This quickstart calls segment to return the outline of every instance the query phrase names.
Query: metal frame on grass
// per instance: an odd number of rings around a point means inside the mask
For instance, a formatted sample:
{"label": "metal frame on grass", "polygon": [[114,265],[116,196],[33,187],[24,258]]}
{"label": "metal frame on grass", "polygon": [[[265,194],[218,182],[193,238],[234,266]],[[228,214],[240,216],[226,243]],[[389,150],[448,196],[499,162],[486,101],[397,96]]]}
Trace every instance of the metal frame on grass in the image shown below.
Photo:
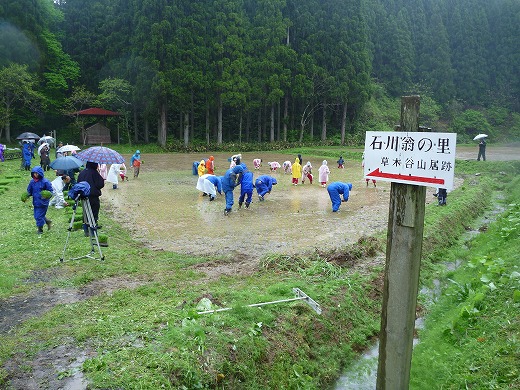
{"label": "metal frame on grass", "polygon": [[[88,258],[96,260],[104,260],[104,256],[102,252],[97,231],[97,226],[88,197],[82,197],[79,195],[75,198],[75,202],[73,206],[73,211],[70,223],[68,228],[68,232],[62,255],[60,259],[60,262],[83,259],[84,258]],[[77,208],[80,201],[82,206],[83,214],[83,223],[87,225],[87,233],[89,237],[91,246],[91,251],[87,254],[82,256],[66,259],[65,260],[65,255],[68,244],[69,243],[70,235],[72,231]]]}

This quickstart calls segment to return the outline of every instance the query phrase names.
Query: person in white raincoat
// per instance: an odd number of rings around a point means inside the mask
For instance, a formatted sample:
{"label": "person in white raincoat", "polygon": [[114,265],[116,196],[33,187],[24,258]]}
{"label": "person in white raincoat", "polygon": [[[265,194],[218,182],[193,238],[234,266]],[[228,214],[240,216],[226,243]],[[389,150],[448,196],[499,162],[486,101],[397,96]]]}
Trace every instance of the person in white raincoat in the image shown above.
{"label": "person in white raincoat", "polygon": [[51,183],[53,189],[53,193],[48,206],[55,206],[56,209],[61,209],[65,206],[68,206],[68,203],[64,200],[63,190],[66,184],[70,182],[70,177],[64,174],[56,177]]}
{"label": "person in white raincoat", "polygon": [[203,192],[204,196],[209,195],[209,200],[212,201],[215,199],[217,191],[220,195],[222,193],[222,189],[221,178],[214,175],[209,174],[205,174],[200,176],[197,183],[196,187],[198,190]]}
{"label": "person in white raincoat", "polygon": [[118,182],[120,175],[120,170],[121,164],[112,164],[109,169],[106,181],[113,183],[113,189],[117,189]]}

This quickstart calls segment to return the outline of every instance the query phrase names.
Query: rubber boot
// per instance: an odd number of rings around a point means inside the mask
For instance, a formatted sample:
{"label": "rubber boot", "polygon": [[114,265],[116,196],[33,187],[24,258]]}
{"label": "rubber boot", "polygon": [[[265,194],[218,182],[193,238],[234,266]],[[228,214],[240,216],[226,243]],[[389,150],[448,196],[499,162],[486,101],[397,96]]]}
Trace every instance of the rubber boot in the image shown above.
{"label": "rubber boot", "polygon": [[48,230],[50,230],[52,226],[52,220],[51,220],[47,218],[45,218],[45,222],[48,228]]}

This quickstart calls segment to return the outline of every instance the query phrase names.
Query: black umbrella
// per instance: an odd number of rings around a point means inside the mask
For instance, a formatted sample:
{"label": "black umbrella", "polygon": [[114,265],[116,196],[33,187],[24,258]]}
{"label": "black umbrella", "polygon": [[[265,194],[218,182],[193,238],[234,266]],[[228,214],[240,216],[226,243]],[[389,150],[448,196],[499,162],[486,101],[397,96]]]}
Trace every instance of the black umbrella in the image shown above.
{"label": "black umbrella", "polygon": [[39,140],[41,137],[34,133],[30,132],[25,132],[21,134],[15,139],[19,140],[23,140],[25,139],[32,140]]}
{"label": "black umbrella", "polygon": [[67,156],[63,157],[59,157],[51,162],[49,166],[53,169],[56,170],[68,170],[75,169],[81,167],[84,163],[84,162],[73,156]]}

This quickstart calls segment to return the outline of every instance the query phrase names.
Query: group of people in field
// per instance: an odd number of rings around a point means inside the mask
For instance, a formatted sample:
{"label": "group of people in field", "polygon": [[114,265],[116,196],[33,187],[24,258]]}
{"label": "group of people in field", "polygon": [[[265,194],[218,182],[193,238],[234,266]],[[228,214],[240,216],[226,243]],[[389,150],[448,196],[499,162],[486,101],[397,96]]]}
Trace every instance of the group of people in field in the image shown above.
{"label": "group of people in field", "polygon": [[[31,179],[27,188],[26,193],[22,194],[22,201],[26,201],[30,197],[32,197],[33,209],[33,214],[36,224],[38,237],[41,237],[45,225],[50,229],[53,223],[46,215],[49,206],[53,206],[57,209],[61,209],[69,205],[64,196],[64,190],[72,188],[76,181],[74,177],[76,172],[79,172],[77,182],[87,182],[89,186],[89,192],[88,197],[91,207],[94,219],[97,224],[100,207],[100,198],[102,188],[104,188],[105,180],[112,183],[114,189],[117,189],[118,180],[128,180],[126,173],[126,168],[124,164],[112,164],[107,168],[107,164],[100,164],[93,162],[86,162],[85,167],[81,172],[77,169],[68,171],[58,170],[55,173],[56,177],[52,182],[45,177],[45,170],[43,166],[36,166],[31,169]],[[134,170],[134,178],[138,178],[141,162],[140,152],[138,149],[133,155],[130,162]],[[90,234],[86,223],[83,223],[83,228],[87,237]],[[56,152],[56,158],[63,157],[67,154]],[[23,169],[26,169],[27,162],[24,161]],[[57,149],[64,145],[60,142]],[[28,155],[29,165],[30,168],[30,159]]]}
{"label": "group of people in field", "polygon": [[[270,175],[261,175],[255,179],[253,173],[242,160],[241,153],[229,157],[230,166],[223,176],[215,176],[214,171],[214,157],[210,156],[207,160],[193,162],[193,174],[199,175],[196,187],[204,196],[208,196],[210,201],[215,200],[217,193],[224,195],[226,204],[224,215],[231,213],[234,202],[233,190],[240,185],[240,193],[238,201],[239,208],[249,208],[251,203],[254,189],[256,189],[259,201],[264,201],[266,195],[270,193],[274,185],[278,183],[276,178]],[[323,160],[322,164],[318,170],[318,181],[323,188],[327,187],[328,194],[331,200],[333,213],[339,211],[341,203],[347,201],[352,187],[351,183],[332,182],[328,185],[330,171],[327,160]],[[286,161],[281,165],[275,161],[268,162],[270,173],[276,173],[282,166],[284,172],[292,175],[292,185],[304,184],[306,180],[312,185],[314,180],[312,164],[308,161],[304,166],[301,154],[298,154],[293,163]],[[253,170],[259,170],[262,164],[262,159],[256,157],[253,161]],[[344,168],[344,160],[341,155],[337,162],[340,169]]]}

